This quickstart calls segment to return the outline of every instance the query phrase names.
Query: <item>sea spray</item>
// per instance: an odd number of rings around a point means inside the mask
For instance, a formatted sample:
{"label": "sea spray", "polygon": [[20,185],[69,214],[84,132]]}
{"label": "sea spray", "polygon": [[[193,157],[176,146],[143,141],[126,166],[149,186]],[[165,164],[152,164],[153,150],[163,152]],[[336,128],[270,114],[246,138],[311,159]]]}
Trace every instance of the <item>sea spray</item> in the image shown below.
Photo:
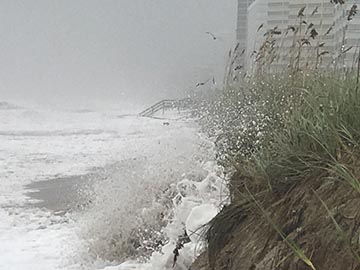
{"label": "sea spray", "polygon": [[[168,126],[163,125],[164,120],[130,117],[117,118],[117,114],[34,111],[21,109],[0,111],[0,123],[2,128],[1,153],[1,172],[2,178],[0,201],[2,205],[0,231],[1,244],[0,261],[6,270],[27,268],[38,269],[83,269],[88,270],[101,269],[108,265],[118,265],[130,258],[146,262],[156,252],[169,242],[164,229],[173,219],[172,211],[173,205],[172,199],[177,195],[176,183],[185,178],[198,181],[206,177],[207,172],[201,169],[199,165],[209,158],[208,148],[197,135],[198,126],[192,121],[178,120],[170,121]],[[66,213],[52,213],[50,209],[38,209],[34,200],[26,196],[26,186],[33,182],[54,180],[50,186],[61,186],[66,179],[73,179],[79,176],[84,176],[84,180],[73,186],[80,194],[74,193],[69,197],[71,208],[65,207]],[[63,188],[46,191],[47,196],[52,200],[52,192],[63,193]],[[66,199],[61,205],[67,205]]]}
{"label": "sea spray", "polygon": [[[201,179],[184,175],[178,183],[173,183],[170,188],[173,192],[166,195],[173,195],[171,201],[170,210],[167,215],[168,220],[166,226],[161,229],[162,238],[165,239],[164,245],[161,246],[159,250],[154,251],[150,257],[145,263],[138,260],[128,261],[118,266],[108,266],[103,270],[121,270],[136,269],[141,270],[188,269],[194,260],[203,250],[204,244],[203,239],[203,235],[206,229],[206,224],[216,215],[223,205],[228,203],[229,194],[225,186],[223,169],[213,161],[207,161],[204,159],[200,161],[200,166],[205,173]],[[203,140],[207,148],[207,157],[214,156],[213,143]],[[179,247],[179,239],[187,236],[187,240],[182,242]]]}

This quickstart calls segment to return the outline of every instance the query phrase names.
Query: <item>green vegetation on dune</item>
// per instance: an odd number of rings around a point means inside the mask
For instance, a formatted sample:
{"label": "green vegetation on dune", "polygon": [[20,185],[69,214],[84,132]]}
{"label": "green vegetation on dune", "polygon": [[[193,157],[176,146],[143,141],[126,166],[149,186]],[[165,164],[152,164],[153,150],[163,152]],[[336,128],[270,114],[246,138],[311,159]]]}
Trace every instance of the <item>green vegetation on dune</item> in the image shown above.
{"label": "green vegetation on dune", "polygon": [[[216,138],[217,156],[219,162],[233,174],[227,184],[231,195],[231,205],[226,207],[210,224],[207,236],[209,260],[211,266],[217,269],[218,255],[228,242],[234,241],[234,235],[250,216],[255,214],[258,218],[252,219],[253,226],[265,222],[284,242],[291,253],[280,258],[279,266],[295,257],[310,269],[322,269],[329,266],[324,258],[320,259],[304,245],[298,243],[296,237],[289,237],[290,233],[283,228],[290,217],[286,215],[280,216],[277,212],[284,211],[283,201],[288,200],[290,204],[292,199],[288,197],[295,188],[300,193],[305,190],[314,205],[305,207],[309,213],[312,208],[319,210],[324,219],[318,223],[312,233],[321,240],[322,234],[333,235],[335,246],[349,252],[342,256],[355,265],[360,263],[360,213],[356,207],[351,206],[351,198],[356,197],[355,203],[360,203],[360,147],[360,96],[358,71],[348,73],[311,69],[271,74],[262,73],[240,83],[227,84],[224,90],[201,103],[200,121],[205,129]],[[322,190],[329,183],[334,183],[333,192],[338,192],[336,200],[328,201],[317,193],[316,189]],[[355,222],[340,225],[339,216],[335,217],[334,211],[346,211],[346,207],[355,211],[352,217]],[[309,205],[307,201],[300,199],[297,203]],[[318,249],[326,249],[324,244]],[[311,261],[314,255],[316,263]]]}
{"label": "green vegetation on dune", "polygon": [[[208,237],[210,258],[215,258],[214,253],[219,247],[218,241],[224,241],[226,234],[231,234],[243,219],[244,212],[250,209],[261,217],[257,222],[266,221],[273,228],[296,256],[312,269],[316,267],[303,249],[282,230],[276,219],[272,219],[270,213],[276,213],[276,209],[269,209],[265,206],[283,198],[296,186],[307,185],[309,179],[314,179],[312,184],[330,182],[340,183],[356,193],[360,197],[359,165],[360,123],[360,97],[356,75],[334,76],[318,73],[299,72],[294,74],[282,74],[262,76],[250,82],[228,88],[210,102],[207,100],[207,113],[202,115],[200,120],[205,128],[215,136],[219,162],[234,173],[228,183],[232,204],[210,223]],[[359,263],[360,242],[353,239],[359,239],[359,227],[349,227],[345,232],[331,215],[329,208],[335,209],[340,205],[331,205],[321,214],[330,216],[334,222],[331,226],[335,235],[337,231],[351,252],[353,259]],[[319,204],[326,205],[324,201],[313,194]],[[359,210],[354,218],[360,221]]]}
{"label": "green vegetation on dune", "polygon": [[[324,68],[322,58],[326,53],[320,51],[324,44],[313,23],[304,21],[304,8],[300,8],[298,16],[300,25],[287,28],[294,33],[289,61],[288,70],[282,72],[271,67],[281,58],[283,42],[277,36],[282,34],[278,27],[266,31],[264,43],[254,57],[256,65],[250,75],[234,65],[239,57],[238,46],[230,52],[224,87],[222,91],[198,95],[199,121],[207,132],[215,138],[218,162],[226,168],[230,175],[227,183],[231,198],[231,204],[227,206],[210,222],[207,234],[208,248],[207,252],[209,269],[255,270],[273,269],[287,270],[300,269],[360,269],[360,75],[360,54],[354,61],[359,64],[347,69],[342,66],[341,58],[352,48],[344,46],[331,65]],[[357,13],[357,7],[354,3],[344,19],[349,23]],[[308,30],[301,35],[303,24],[308,25]],[[316,50],[310,50],[305,47],[313,43]],[[324,36],[333,31],[331,26]],[[344,5],[343,1],[336,4]]]}
{"label": "green vegetation on dune", "polygon": [[350,179],[352,168],[349,156],[356,157],[360,140],[360,94],[357,89],[356,79],[349,75],[343,79],[322,75],[312,75],[300,73],[294,76],[286,75],[272,75],[250,83],[236,90],[232,89],[224,91],[223,95],[213,100],[208,112],[202,119],[205,127],[212,127],[212,133],[216,135],[219,161],[226,167],[233,167],[253,184],[261,186],[265,184],[264,188],[271,190],[283,184],[301,179],[310,171],[331,171],[341,175],[342,179],[358,190],[359,186],[356,179]]}

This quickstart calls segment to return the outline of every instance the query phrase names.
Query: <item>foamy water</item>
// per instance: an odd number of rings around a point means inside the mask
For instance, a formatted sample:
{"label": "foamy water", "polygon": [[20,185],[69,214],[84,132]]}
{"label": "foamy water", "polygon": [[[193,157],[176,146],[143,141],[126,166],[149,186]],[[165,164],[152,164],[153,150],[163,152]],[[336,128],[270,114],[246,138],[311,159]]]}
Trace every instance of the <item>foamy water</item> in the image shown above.
{"label": "foamy water", "polygon": [[[172,268],[173,252],[177,239],[186,229],[191,241],[185,245],[176,264],[177,269],[188,266],[197,253],[196,247],[200,240],[192,232],[215,215],[224,196],[221,170],[212,161],[212,145],[200,137],[195,124],[188,120],[166,120],[171,125],[164,125],[164,120],[139,118],[135,116],[122,116],[118,113],[82,112],[53,112],[18,108],[9,110],[0,110],[0,269],[8,270],[37,269],[160,269]],[[33,182],[87,174],[96,170],[95,176],[88,185],[81,186],[78,191],[88,201],[84,206],[59,214],[45,208],[37,208],[32,204],[37,202],[27,195],[26,185]]]}

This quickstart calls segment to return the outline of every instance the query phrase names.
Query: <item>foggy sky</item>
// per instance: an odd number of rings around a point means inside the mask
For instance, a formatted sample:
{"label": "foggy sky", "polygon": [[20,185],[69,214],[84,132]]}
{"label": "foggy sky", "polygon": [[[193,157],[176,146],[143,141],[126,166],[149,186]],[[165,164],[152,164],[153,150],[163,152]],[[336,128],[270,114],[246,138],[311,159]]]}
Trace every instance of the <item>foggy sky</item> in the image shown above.
{"label": "foggy sky", "polygon": [[[21,0],[0,0],[0,100],[32,100],[38,102],[47,102],[51,104],[102,101],[123,102],[129,100],[133,101],[139,99],[150,101],[180,93],[185,89],[194,86],[197,81],[205,80],[215,74],[220,80],[227,52],[234,41],[236,20],[236,0]],[[210,31],[219,36],[219,40],[213,41],[206,31]]]}

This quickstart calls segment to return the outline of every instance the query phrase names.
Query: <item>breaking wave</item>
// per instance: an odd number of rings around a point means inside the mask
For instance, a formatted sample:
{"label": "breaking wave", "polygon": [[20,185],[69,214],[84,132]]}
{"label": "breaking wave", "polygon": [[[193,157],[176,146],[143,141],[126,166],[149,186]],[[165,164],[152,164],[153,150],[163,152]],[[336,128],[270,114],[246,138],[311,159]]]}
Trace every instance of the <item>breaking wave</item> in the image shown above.
{"label": "breaking wave", "polygon": [[166,162],[146,157],[123,161],[106,169],[107,177],[101,181],[95,182],[91,196],[93,201],[81,218],[83,226],[83,237],[88,240],[89,262],[103,262],[103,267],[108,264],[119,266],[104,269],[147,269],[157,270],[170,268],[174,259],[173,251],[177,244],[179,238],[185,235],[190,239],[180,253],[177,264],[190,265],[196,254],[196,248],[199,244],[200,240],[196,231],[216,214],[227,196],[224,187],[221,168],[217,167],[215,163],[208,161],[212,147],[211,143],[203,142],[199,151],[191,157],[169,156]]}

